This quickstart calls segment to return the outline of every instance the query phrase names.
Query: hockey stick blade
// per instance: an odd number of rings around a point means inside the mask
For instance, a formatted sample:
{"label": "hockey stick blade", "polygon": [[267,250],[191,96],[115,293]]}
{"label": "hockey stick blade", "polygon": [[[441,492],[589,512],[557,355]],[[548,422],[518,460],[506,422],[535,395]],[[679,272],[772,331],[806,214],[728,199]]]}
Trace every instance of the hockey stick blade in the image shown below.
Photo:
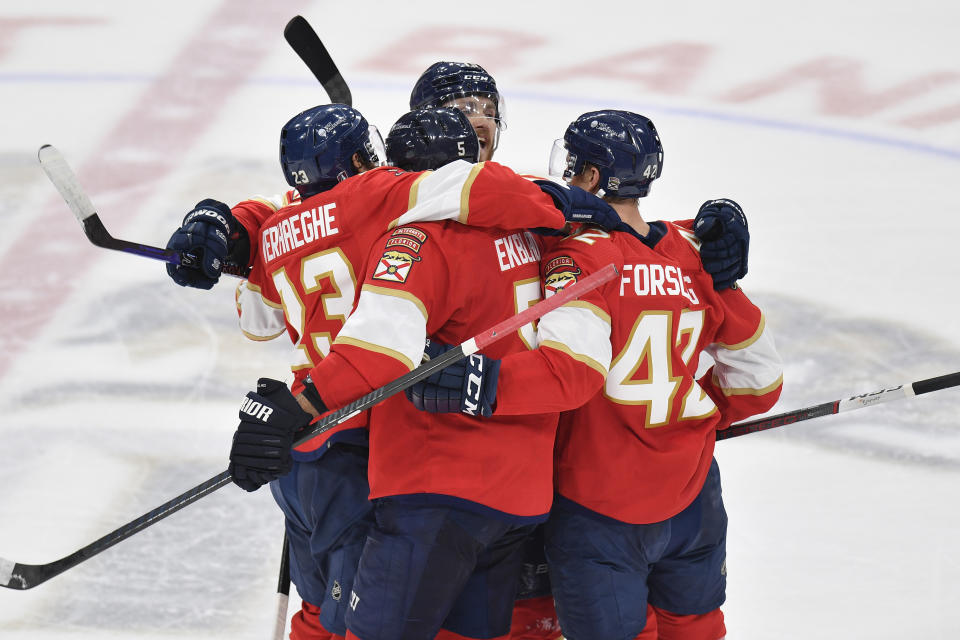
{"label": "hockey stick blade", "polygon": [[[198,259],[190,254],[115,238],[108,232],[89,198],[81,186],[75,174],[62,155],[56,148],[50,145],[42,145],[37,153],[41,167],[83,227],[84,232],[90,242],[98,247],[120,251],[177,265],[192,267],[198,267]],[[227,264],[223,268],[223,273],[244,278],[249,273],[249,269]]]}
{"label": "hockey stick blade", "polygon": [[284,37],[291,47],[307,66],[323,87],[332,103],[338,103],[352,106],[352,96],[349,88],[326,48],[315,31],[306,19],[298,15],[289,21],[284,30]]}
{"label": "hockey stick blade", "polygon": [[727,439],[816,418],[862,408],[886,402],[898,400],[952,387],[960,386],[960,371],[940,376],[900,385],[895,387],[858,395],[845,399],[828,402],[813,406],[736,424],[717,432],[717,440]]}
{"label": "hockey stick blade", "polygon": [[195,487],[67,556],[48,564],[36,565],[17,563],[0,557],[0,585],[14,590],[26,590],[43,583],[137,533],[197,500],[230,483],[232,478],[229,472],[224,472]]}
{"label": "hockey stick blade", "polygon": [[[310,427],[308,431],[297,440],[294,446],[298,446],[318,434],[322,433],[467,356],[509,335],[556,308],[583,295],[616,277],[619,273],[612,263],[546,299],[480,333],[415,369],[340,409],[327,414]],[[229,471],[224,471],[69,555],[48,564],[34,565],[16,562],[0,557],[0,586],[17,590],[30,589],[76,566],[231,482],[232,477]]]}

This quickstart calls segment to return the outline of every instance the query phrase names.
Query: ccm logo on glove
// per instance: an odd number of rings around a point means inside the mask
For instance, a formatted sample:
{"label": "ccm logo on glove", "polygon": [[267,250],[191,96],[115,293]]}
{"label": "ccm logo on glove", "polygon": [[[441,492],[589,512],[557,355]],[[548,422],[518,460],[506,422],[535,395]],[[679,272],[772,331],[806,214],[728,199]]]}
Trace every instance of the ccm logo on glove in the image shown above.
{"label": "ccm logo on glove", "polygon": [[480,396],[483,385],[484,359],[482,355],[478,354],[473,354],[469,356],[469,363],[470,371],[467,377],[465,388],[465,396],[463,404],[462,412],[471,415],[476,415],[480,409]]}

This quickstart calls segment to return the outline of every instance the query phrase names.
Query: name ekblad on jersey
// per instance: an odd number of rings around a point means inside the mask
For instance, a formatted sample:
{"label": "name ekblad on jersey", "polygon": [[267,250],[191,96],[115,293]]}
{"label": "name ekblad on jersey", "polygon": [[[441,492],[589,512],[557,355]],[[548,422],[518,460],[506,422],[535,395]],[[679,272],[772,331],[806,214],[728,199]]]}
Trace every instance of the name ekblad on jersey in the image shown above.
{"label": "name ekblad on jersey", "polygon": [[541,256],[539,246],[535,237],[529,232],[518,232],[494,240],[494,247],[499,263],[501,271],[506,271],[515,267],[539,261]]}
{"label": "name ekblad on jersey", "polygon": [[261,244],[263,257],[267,261],[275,260],[283,255],[318,239],[339,233],[333,211],[337,207],[336,203],[330,203],[325,205],[301,211],[284,218],[278,223],[265,228],[261,233]]}
{"label": "name ekblad on jersey", "polygon": [[[620,282],[620,295],[624,296],[627,292],[637,296],[671,296],[682,295],[694,304],[700,303],[693,289],[686,286],[691,284],[690,276],[684,276],[680,267],[672,265],[652,264],[640,264],[634,265],[624,264]],[[627,285],[632,285],[628,290]]]}

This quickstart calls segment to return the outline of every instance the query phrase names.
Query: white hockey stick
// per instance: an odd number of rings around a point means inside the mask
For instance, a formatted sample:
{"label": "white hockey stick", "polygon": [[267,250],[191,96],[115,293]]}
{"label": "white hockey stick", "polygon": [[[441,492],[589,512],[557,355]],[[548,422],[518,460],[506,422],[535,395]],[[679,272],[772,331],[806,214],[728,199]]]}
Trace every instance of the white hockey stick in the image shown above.
{"label": "white hockey stick", "polygon": [[[75,174],[60,152],[51,145],[42,145],[37,153],[41,167],[83,227],[85,234],[92,244],[99,247],[133,254],[177,265],[199,267],[199,259],[191,254],[115,238],[107,231],[91,201],[81,186]],[[249,270],[244,267],[224,263],[222,273],[245,278]]]}

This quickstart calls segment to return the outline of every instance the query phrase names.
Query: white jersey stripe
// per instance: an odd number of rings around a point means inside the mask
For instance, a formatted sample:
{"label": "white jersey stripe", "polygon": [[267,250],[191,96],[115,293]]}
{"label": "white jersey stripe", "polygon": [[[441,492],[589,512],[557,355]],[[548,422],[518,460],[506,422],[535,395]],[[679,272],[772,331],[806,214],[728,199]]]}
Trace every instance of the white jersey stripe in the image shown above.
{"label": "white jersey stripe", "polygon": [[286,332],[285,316],[282,307],[274,304],[263,297],[259,289],[243,280],[238,286],[236,292],[236,302],[239,315],[239,326],[244,335],[251,340],[260,341],[271,340],[282,335]]}
{"label": "white jersey stripe", "polygon": [[711,344],[704,350],[715,360],[714,376],[718,386],[722,389],[725,395],[761,395],[775,388],[782,380],[782,364],[775,347],[773,339],[769,332],[763,331],[753,337],[747,346],[737,345],[737,349],[731,349],[719,344]]}
{"label": "white jersey stripe", "polygon": [[410,370],[419,365],[422,359],[426,334],[427,315],[423,303],[409,293],[392,289],[365,285],[358,306],[335,340],[335,343],[355,344],[369,350],[383,353],[400,361]]}
{"label": "white jersey stripe", "polygon": [[418,222],[428,221],[465,219],[466,212],[462,211],[463,207],[464,192],[468,193],[477,173],[482,169],[483,163],[473,164],[458,160],[435,171],[429,172],[416,181],[415,190],[411,190],[410,209],[398,218],[391,227]]}
{"label": "white jersey stripe", "polygon": [[543,316],[538,325],[537,336],[538,344],[563,344],[566,348],[562,349],[576,359],[585,362],[607,376],[612,358],[612,349],[610,341],[611,327],[608,315],[588,304],[579,302],[575,304],[563,306]]}

